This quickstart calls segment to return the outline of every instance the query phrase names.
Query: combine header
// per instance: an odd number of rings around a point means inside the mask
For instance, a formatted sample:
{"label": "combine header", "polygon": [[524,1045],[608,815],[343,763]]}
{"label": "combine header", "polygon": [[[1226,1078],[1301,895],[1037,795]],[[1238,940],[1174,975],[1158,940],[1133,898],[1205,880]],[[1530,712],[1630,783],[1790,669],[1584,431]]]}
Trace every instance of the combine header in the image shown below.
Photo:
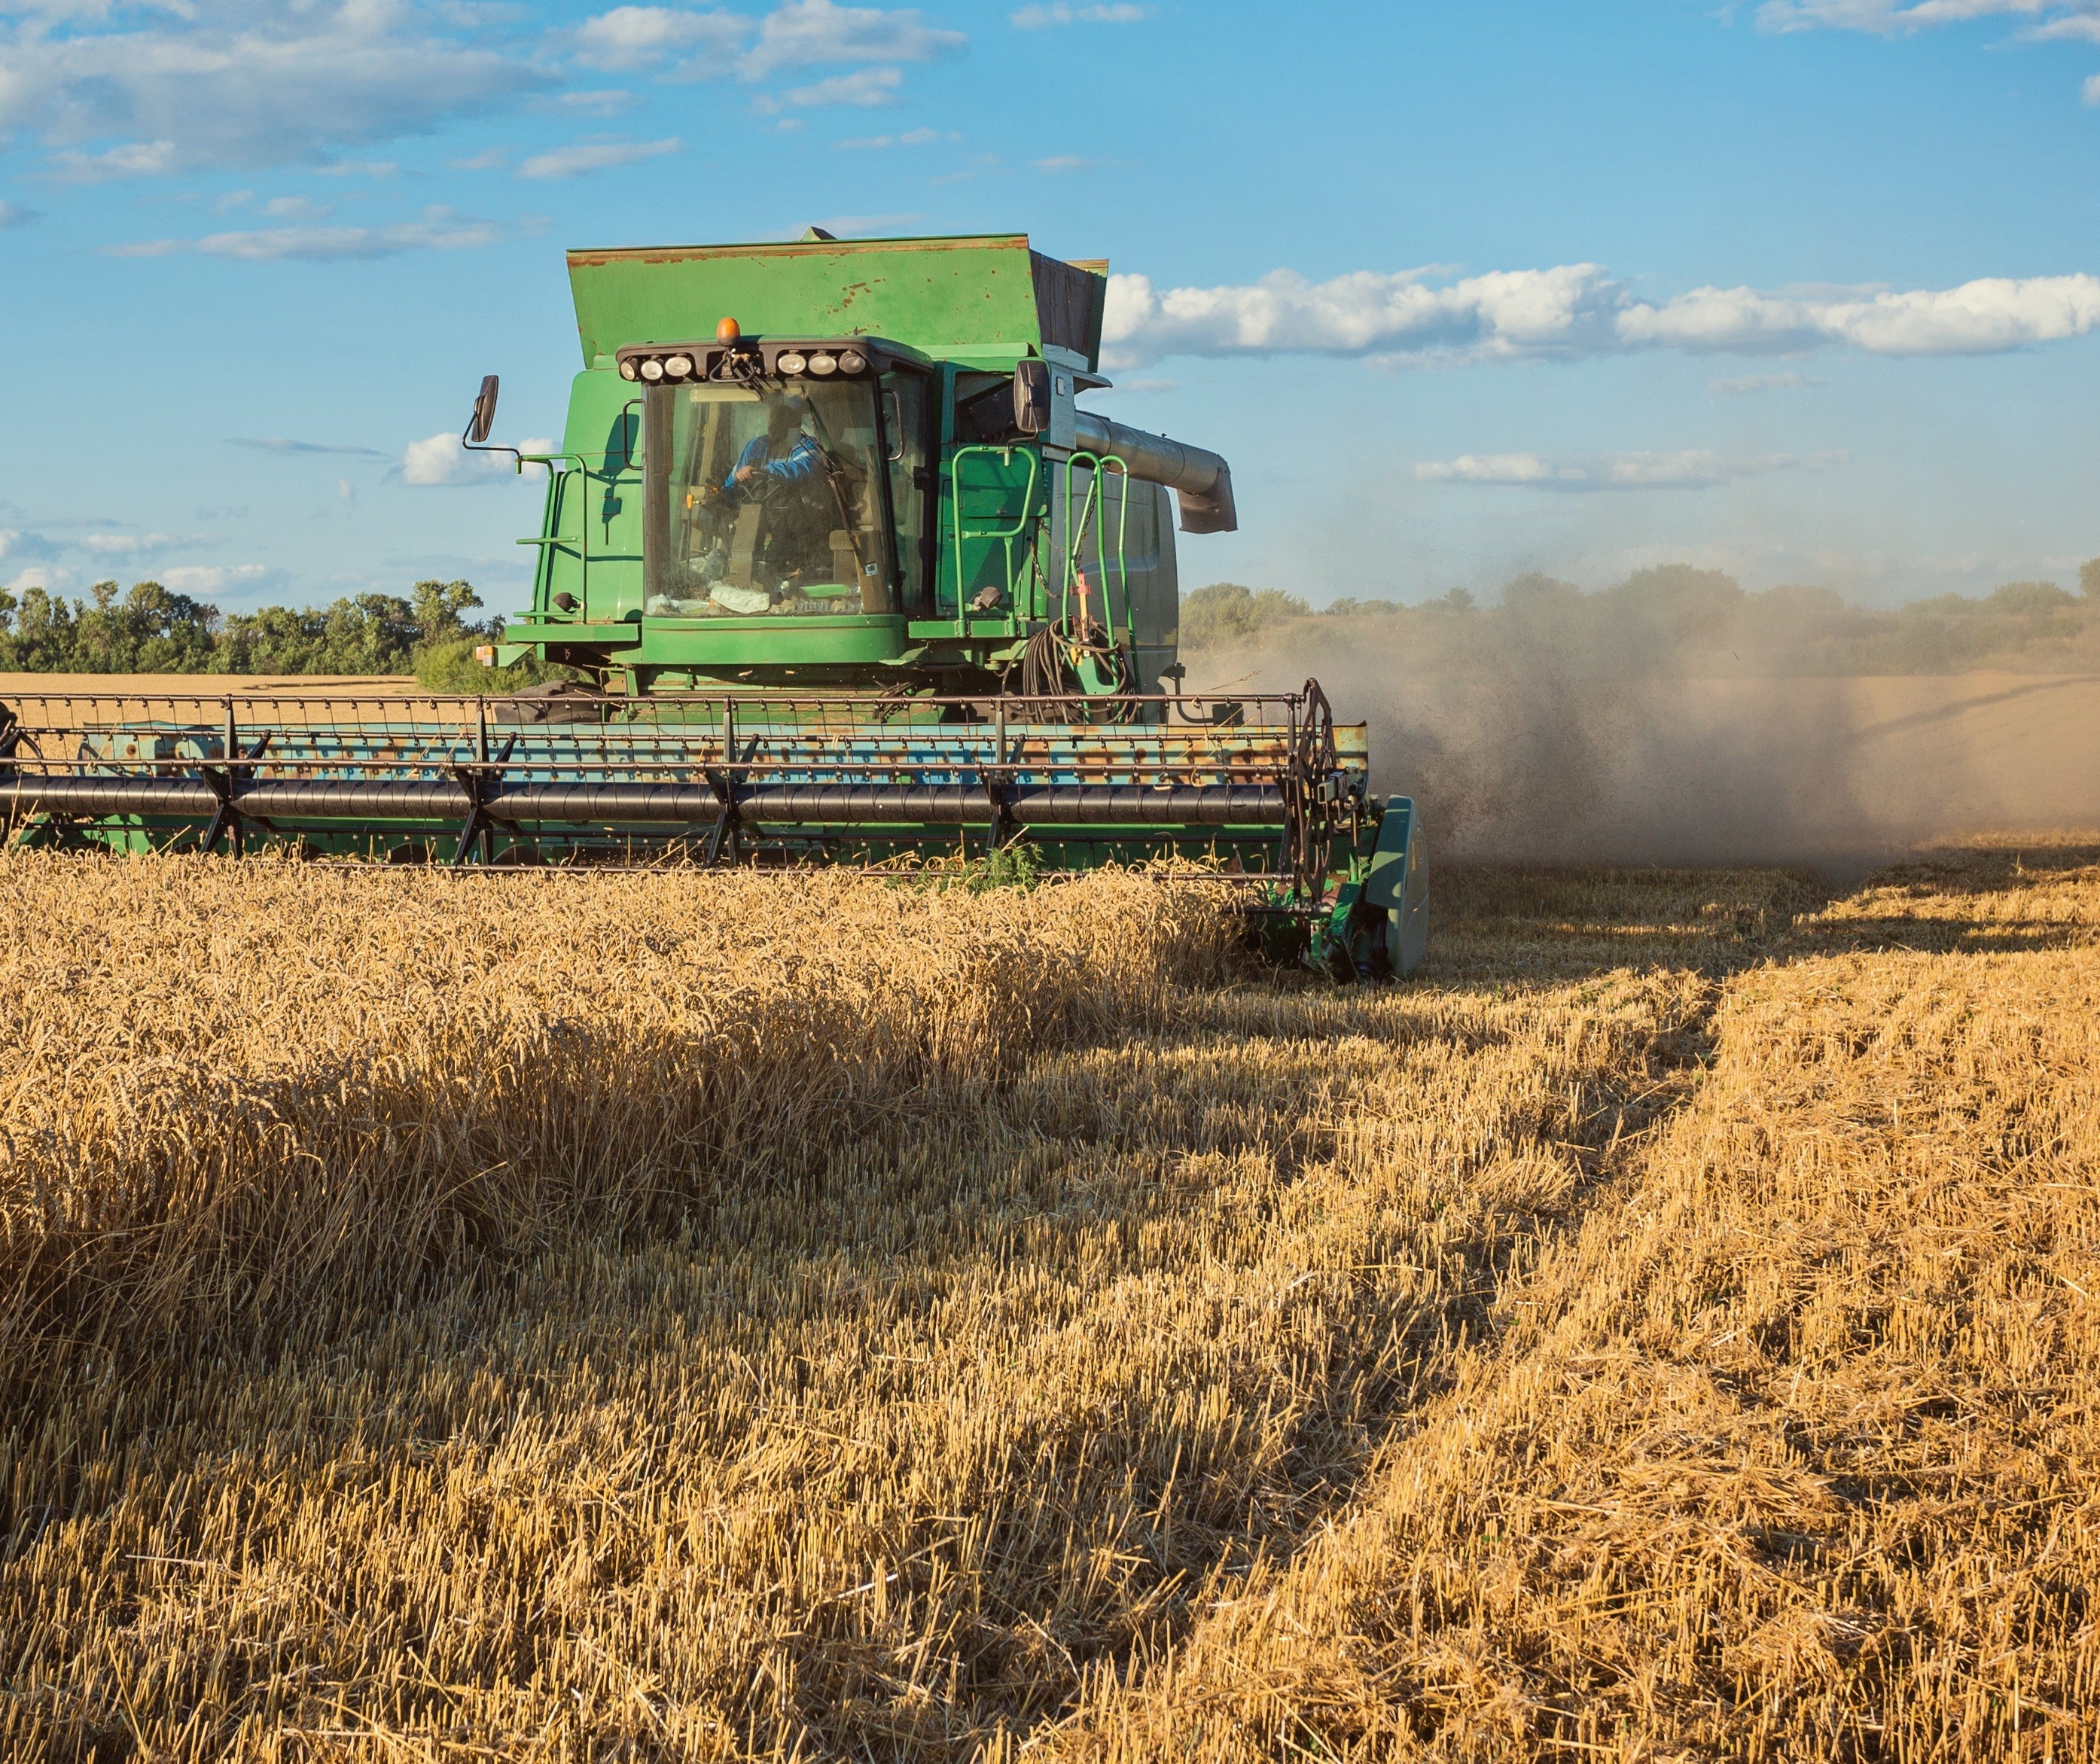
{"label": "combine header", "polygon": [[237,852],[273,843],[315,855],[488,864],[652,861],[891,865],[1026,846],[1051,871],[1180,855],[1208,859],[1273,929],[1338,977],[1406,973],[1422,954],[1427,894],[1413,804],[1370,797],[1364,726],[1337,724],[1317,683],[1284,697],[1184,694],[1174,534],[1236,528],[1230,469],[1220,456],[1079,408],[1097,373],[1106,265],[1050,259],[1019,236],[840,242],[814,230],[793,244],[572,252],[568,258],[583,351],[561,452],[536,455],[491,445],[498,381],[486,378],[461,443],[548,471],[531,602],[483,659],[537,656],[576,676],[556,686],[480,698],[30,696],[0,707],[0,806],[22,844]]}

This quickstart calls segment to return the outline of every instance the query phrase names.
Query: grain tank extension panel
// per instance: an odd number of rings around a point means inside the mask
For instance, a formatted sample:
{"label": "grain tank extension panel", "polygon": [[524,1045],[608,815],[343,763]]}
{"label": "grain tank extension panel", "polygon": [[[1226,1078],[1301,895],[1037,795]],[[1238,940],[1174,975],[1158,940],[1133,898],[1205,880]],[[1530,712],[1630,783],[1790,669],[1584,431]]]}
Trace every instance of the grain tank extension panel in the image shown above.
{"label": "grain tank extension panel", "polygon": [[585,367],[608,366],[622,345],[712,335],[721,317],[735,317],[743,333],[816,337],[871,336],[893,339],[936,358],[1011,359],[1046,344],[1084,358],[1087,371],[1097,371],[1107,280],[1094,266],[1066,263],[1032,249],[1026,235],[991,236],[570,251],[567,258]]}

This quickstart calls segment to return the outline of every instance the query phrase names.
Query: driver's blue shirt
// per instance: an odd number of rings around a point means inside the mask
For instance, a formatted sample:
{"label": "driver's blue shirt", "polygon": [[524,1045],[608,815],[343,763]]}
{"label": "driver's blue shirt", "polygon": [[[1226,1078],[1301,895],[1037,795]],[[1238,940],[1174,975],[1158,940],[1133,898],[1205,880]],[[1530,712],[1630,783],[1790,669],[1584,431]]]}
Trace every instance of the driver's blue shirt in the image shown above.
{"label": "driver's blue shirt", "polygon": [[725,487],[734,483],[736,471],[752,466],[777,479],[791,480],[809,477],[817,470],[820,455],[814,442],[807,434],[796,433],[792,445],[783,458],[771,459],[772,444],[768,435],[756,435],[745,447],[729,478],[725,480]]}

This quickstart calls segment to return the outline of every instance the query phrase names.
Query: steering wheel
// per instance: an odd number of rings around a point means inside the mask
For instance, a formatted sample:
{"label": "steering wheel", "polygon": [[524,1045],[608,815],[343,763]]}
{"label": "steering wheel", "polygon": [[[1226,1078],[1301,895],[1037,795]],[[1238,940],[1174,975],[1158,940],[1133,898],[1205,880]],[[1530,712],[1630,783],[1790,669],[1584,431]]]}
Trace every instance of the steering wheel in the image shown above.
{"label": "steering wheel", "polygon": [[780,486],[781,480],[761,465],[752,468],[749,476],[739,481],[734,478],[726,488],[729,496],[738,501],[762,504],[770,500]]}

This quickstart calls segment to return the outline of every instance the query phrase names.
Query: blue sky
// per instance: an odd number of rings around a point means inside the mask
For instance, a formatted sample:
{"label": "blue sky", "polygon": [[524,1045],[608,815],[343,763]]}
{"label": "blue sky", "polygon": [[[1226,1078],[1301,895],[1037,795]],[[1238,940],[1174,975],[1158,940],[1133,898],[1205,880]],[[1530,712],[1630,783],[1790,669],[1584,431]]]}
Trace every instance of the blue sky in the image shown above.
{"label": "blue sky", "polygon": [[576,355],[562,248],[763,238],[819,222],[843,234],[1023,230],[1053,254],[1111,258],[1112,413],[1220,449],[1233,461],[1243,531],[1183,541],[1185,583],[1227,577],[1308,593],[1423,597],[1540,568],[1593,586],[1669,558],[1728,567],[1749,586],[1818,580],[1875,604],[2040,575],[2067,582],[2100,542],[2092,478],[2100,456],[2100,0],[1785,0],[1571,6],[1503,0],[1285,9],[1230,0],[854,7],[817,0],[730,7],[338,0],[0,0],[0,272],[7,291],[0,584],[158,578],[229,609],[467,576],[498,606],[516,602],[538,488],[469,470],[452,446],[481,373],[502,374],[505,438],[555,435]]}

